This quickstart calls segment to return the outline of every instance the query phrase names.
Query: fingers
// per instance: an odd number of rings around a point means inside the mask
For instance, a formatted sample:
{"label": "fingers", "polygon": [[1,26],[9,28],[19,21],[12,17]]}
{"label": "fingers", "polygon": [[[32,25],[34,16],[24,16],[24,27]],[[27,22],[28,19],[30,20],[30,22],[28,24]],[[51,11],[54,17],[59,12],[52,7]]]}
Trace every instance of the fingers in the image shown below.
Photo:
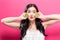
{"label": "fingers", "polygon": [[35,13],[35,17],[38,18],[40,16],[39,13]]}
{"label": "fingers", "polygon": [[27,18],[28,16],[28,14],[26,13],[24,13],[23,17]]}
{"label": "fingers", "polygon": [[25,13],[23,13],[18,17],[22,20],[22,19],[26,19],[27,18],[27,14]]}
{"label": "fingers", "polygon": [[38,12],[40,16],[44,16],[44,14],[43,13],[39,11],[40,12]]}

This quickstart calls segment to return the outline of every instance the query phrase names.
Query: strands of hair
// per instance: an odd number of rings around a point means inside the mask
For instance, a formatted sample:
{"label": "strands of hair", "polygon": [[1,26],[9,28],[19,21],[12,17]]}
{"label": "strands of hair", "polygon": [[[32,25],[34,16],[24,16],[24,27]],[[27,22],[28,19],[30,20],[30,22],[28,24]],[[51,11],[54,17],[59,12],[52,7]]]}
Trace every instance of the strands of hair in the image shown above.
{"label": "strands of hair", "polygon": [[[28,18],[26,19],[21,20],[21,22],[20,26],[21,34],[20,40],[22,40],[22,37],[23,39],[26,34],[27,29],[29,28],[29,23],[30,23]],[[48,35],[45,35],[45,31],[43,25],[41,24],[42,20],[38,18],[36,18],[35,21],[36,26],[37,30],[38,30],[42,33],[43,33],[44,36],[46,36]],[[32,6],[36,8],[37,12],[39,12],[39,11],[36,5],[34,4],[28,4],[26,7],[25,11],[23,12],[27,12],[28,8],[32,7]]]}

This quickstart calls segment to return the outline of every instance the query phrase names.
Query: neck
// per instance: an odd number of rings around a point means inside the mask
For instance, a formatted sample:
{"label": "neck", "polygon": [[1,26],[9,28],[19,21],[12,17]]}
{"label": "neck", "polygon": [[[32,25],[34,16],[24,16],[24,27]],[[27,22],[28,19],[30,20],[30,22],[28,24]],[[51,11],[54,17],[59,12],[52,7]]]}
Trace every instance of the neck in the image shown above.
{"label": "neck", "polygon": [[35,20],[31,21],[30,20],[30,25],[34,25],[35,24]]}
{"label": "neck", "polygon": [[35,21],[30,21],[30,24],[29,29],[32,30],[36,30]]}

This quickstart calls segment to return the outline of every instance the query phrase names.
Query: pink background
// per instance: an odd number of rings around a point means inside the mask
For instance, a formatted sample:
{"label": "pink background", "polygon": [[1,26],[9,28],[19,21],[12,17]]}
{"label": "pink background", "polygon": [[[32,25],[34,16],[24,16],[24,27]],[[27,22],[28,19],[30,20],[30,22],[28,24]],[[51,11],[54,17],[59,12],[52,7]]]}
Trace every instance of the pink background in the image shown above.
{"label": "pink background", "polygon": [[[23,13],[24,9],[25,8],[27,4],[32,3],[36,4],[38,6],[39,12],[40,10],[43,14],[47,15],[48,14],[59,14],[60,12],[60,0],[0,0],[0,20],[5,17],[13,17],[20,16],[21,13]],[[20,32],[18,29],[12,28],[5,25],[0,22],[0,40],[19,40]],[[49,35],[44,39],[47,40],[60,40],[60,22],[56,22],[58,23],[52,25],[48,27],[47,26],[46,33],[47,34]]]}

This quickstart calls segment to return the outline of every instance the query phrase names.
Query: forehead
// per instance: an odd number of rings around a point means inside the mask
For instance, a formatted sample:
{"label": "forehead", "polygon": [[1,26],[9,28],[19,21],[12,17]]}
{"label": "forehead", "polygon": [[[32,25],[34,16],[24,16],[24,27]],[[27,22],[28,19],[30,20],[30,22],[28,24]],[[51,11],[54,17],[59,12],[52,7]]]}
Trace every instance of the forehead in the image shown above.
{"label": "forehead", "polygon": [[32,11],[37,9],[35,7],[31,7],[27,9],[30,10]]}

